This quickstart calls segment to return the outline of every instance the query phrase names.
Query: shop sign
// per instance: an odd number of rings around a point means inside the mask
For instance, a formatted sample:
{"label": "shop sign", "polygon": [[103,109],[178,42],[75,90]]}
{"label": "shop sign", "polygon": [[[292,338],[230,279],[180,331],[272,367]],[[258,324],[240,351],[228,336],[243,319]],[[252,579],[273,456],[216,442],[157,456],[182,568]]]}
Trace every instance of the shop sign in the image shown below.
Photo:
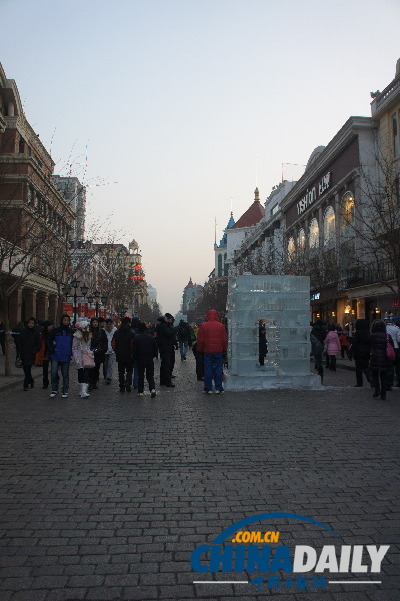
{"label": "shop sign", "polygon": [[86,316],[88,308],[88,303],[84,303],[80,302],[78,304],[78,317],[82,317]]}
{"label": "shop sign", "polygon": [[297,204],[297,212],[299,216],[305,211],[317,200],[331,187],[332,183],[332,173],[328,172],[327,174],[323,176],[319,182],[314,185],[311,189],[307,189],[305,194],[300,200]]}
{"label": "shop sign", "polygon": [[62,311],[63,313],[68,315],[71,317],[72,317],[74,313],[73,304],[71,303],[63,302],[62,305]]}
{"label": "shop sign", "polygon": [[320,300],[320,292],[316,293],[311,296],[311,301]]}
{"label": "shop sign", "polygon": [[400,299],[394,299],[391,304],[392,308],[398,308],[400,305]]}

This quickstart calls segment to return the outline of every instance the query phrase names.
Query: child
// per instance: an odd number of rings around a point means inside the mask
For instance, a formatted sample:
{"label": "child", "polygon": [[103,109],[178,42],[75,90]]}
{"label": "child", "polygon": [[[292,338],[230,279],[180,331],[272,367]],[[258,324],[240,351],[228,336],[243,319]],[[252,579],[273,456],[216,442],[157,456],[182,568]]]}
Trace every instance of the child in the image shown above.
{"label": "child", "polygon": [[334,325],[329,326],[327,335],[324,342],[327,354],[327,365],[332,371],[336,371],[336,355],[341,349],[339,338],[336,330]]}
{"label": "child", "polygon": [[139,396],[143,396],[144,390],[144,377],[146,371],[146,377],[151,395],[153,399],[156,395],[154,373],[154,358],[158,358],[158,347],[155,339],[148,331],[145,323],[141,323],[137,326],[139,332],[135,339],[136,353],[138,369],[138,392]]}

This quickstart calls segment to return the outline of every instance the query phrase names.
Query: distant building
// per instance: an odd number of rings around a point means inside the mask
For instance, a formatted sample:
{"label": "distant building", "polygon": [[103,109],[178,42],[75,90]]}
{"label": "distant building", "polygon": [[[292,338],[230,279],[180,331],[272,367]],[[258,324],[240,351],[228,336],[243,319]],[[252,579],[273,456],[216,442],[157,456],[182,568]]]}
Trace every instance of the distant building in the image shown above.
{"label": "distant building", "polygon": [[191,277],[184,290],[182,300],[182,313],[187,314],[189,310],[193,307],[196,300],[199,294],[203,287],[199,285],[193,283]]}
{"label": "distant building", "polygon": [[74,177],[56,175],[52,175],[52,184],[59,190],[69,206],[72,210],[75,216],[75,223],[73,231],[71,233],[71,240],[79,242],[85,240],[85,225],[86,203],[86,188],[80,182],[78,178]]}
{"label": "distant building", "polygon": [[218,246],[215,239],[214,247],[215,257],[215,268],[213,274],[210,274],[210,277],[222,277],[228,275],[227,252],[227,230],[235,226],[235,222],[232,211],[223,235]]}

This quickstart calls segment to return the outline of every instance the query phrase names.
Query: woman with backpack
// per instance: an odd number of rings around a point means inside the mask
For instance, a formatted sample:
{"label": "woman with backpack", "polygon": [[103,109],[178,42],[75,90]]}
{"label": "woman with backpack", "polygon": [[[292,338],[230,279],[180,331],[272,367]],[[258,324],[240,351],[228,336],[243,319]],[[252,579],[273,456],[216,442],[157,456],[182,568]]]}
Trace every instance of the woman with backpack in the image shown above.
{"label": "woman with backpack", "polygon": [[91,349],[91,341],[92,335],[89,329],[89,322],[83,321],[76,325],[76,330],[74,334],[72,349],[73,355],[78,371],[78,382],[81,398],[86,398],[90,396],[88,392],[90,369],[94,368],[95,364],[93,351]]}

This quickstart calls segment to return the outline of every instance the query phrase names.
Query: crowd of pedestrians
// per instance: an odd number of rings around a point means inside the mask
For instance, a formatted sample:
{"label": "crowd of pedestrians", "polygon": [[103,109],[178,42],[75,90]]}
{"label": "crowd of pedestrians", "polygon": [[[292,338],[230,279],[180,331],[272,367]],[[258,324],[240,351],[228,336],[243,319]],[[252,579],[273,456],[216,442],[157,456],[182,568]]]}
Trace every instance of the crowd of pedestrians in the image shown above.
{"label": "crowd of pedestrians", "polygon": [[400,317],[389,316],[383,320],[377,318],[370,327],[368,319],[358,319],[355,323],[355,331],[351,333],[333,325],[328,326],[319,320],[311,324],[312,328],[310,336],[312,352],[315,363],[315,367],[323,380],[323,358],[325,354],[325,367],[336,372],[336,356],[340,353],[343,359],[346,356],[355,362],[356,387],[363,387],[363,378],[374,390],[373,397],[379,397],[383,400],[386,399],[386,393],[391,390],[393,386],[400,387]]}
{"label": "crowd of pedestrians", "polygon": [[168,313],[158,318],[157,324],[146,324],[137,318],[123,317],[117,325],[110,319],[91,318],[91,320],[82,319],[72,325],[69,315],[63,313],[58,326],[47,320],[39,325],[33,317],[24,324],[20,322],[13,331],[17,354],[17,365],[23,367],[24,377],[23,387],[25,391],[35,386],[31,371],[33,365],[41,366],[43,371],[43,389],[50,389],[50,398],[55,398],[61,390],[62,398],[68,398],[70,386],[70,368],[72,359],[77,370],[78,390],[81,398],[88,398],[91,392],[97,390],[101,372],[106,385],[110,385],[117,370],[119,390],[122,394],[136,389],[139,396],[144,396],[145,378],[152,398],[156,396],[154,360],[160,358],[159,385],[174,389],[175,352],[179,349],[181,361],[186,361],[188,349],[192,347],[196,362],[196,376],[198,381],[204,381],[204,392],[211,394],[214,386],[217,394],[223,393],[223,356],[227,349],[227,331],[220,321],[217,311],[210,310],[204,324],[199,327],[193,327],[183,320],[175,327],[173,314]]}

